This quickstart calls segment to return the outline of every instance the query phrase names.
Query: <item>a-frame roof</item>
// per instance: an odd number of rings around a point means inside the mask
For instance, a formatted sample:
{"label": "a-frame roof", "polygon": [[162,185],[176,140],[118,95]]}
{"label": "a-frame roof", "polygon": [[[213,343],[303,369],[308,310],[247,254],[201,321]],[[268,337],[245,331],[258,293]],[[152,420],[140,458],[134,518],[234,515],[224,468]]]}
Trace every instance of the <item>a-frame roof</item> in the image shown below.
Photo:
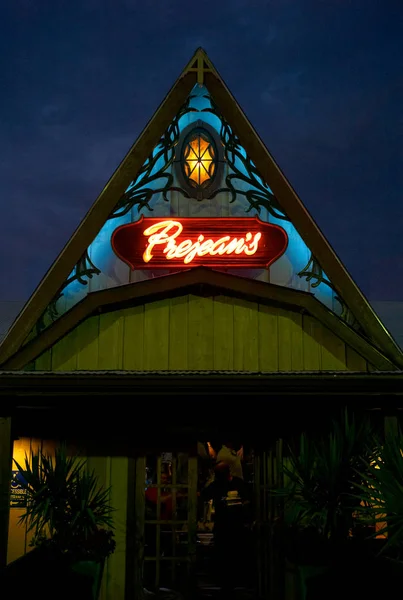
{"label": "a-frame roof", "polygon": [[269,185],[282,209],[293,224],[359,323],[364,333],[375,346],[396,365],[403,368],[403,354],[347,271],[281,171],[209,59],[204,50],[198,49],[150,121],[104,188],[83,220],[38,286],[14,323],[0,346],[0,367],[4,364],[22,345],[39,318],[58,291],[112,212],[123,190],[127,189],[133,179],[133,174],[138,172],[168,126],[180,109],[196,83],[205,84],[224,118],[228,121],[263,179]]}

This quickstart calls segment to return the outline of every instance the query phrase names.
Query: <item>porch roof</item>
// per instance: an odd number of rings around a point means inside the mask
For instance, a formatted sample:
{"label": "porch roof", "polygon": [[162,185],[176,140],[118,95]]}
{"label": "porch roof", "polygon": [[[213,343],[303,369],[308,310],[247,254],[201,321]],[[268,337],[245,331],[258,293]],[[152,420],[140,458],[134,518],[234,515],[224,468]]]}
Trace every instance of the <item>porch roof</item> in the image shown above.
{"label": "porch roof", "polygon": [[403,371],[376,371],[366,372],[336,371],[303,371],[281,372],[200,370],[196,371],[134,371],[107,370],[103,371],[0,371],[0,396],[27,401],[31,398],[40,396],[47,399],[69,396],[122,396],[137,397],[161,395],[170,396],[199,396],[209,394],[268,397],[287,395],[297,396],[312,395],[380,397],[391,396],[403,396]]}
{"label": "porch roof", "polygon": [[10,372],[2,371],[0,375],[1,416],[12,416],[14,435],[48,439],[70,439],[95,444],[96,452],[126,454],[142,448],[174,443],[186,445],[186,440],[220,438],[226,434],[240,436],[254,444],[266,444],[279,437],[285,438],[307,429],[321,431],[325,424],[347,406],[360,414],[370,410],[375,420],[381,422],[384,415],[395,415],[403,406],[403,371],[383,372],[276,372],[190,371],[126,371]]}

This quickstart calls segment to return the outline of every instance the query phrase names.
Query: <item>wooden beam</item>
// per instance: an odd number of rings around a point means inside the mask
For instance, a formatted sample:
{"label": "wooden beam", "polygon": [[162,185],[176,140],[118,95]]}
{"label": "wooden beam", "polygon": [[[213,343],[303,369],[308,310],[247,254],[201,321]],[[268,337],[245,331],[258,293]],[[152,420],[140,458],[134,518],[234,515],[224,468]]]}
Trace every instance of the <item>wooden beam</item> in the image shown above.
{"label": "wooden beam", "polygon": [[130,572],[132,575],[132,583],[134,590],[134,597],[140,599],[144,598],[143,570],[144,570],[144,544],[145,522],[145,496],[144,483],[146,479],[146,458],[142,456],[136,459],[135,492],[134,504],[135,524],[134,545],[135,543],[134,560],[134,564],[131,565]]}
{"label": "wooden beam", "polygon": [[12,471],[12,448],[11,425],[11,417],[0,417],[0,569],[6,566],[7,562],[8,535],[9,525],[10,503],[10,490]]}
{"label": "wooden beam", "polygon": [[[384,430],[385,436],[392,436],[397,437],[399,433],[399,425],[398,418],[396,414],[390,415],[392,414],[387,414],[384,419]],[[396,409],[394,412],[396,413]]]}

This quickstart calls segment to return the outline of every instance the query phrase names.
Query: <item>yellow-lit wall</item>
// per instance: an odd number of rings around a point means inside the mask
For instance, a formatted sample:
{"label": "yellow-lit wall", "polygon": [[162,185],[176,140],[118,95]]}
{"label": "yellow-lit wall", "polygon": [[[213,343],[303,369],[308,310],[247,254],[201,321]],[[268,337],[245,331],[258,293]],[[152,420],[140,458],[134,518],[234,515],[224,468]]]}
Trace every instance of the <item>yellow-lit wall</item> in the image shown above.
{"label": "yellow-lit wall", "polygon": [[[106,562],[102,584],[100,600],[123,600],[125,584],[126,523],[128,484],[128,457],[115,457],[93,456],[89,450],[87,458],[87,467],[89,471],[95,471],[100,485],[104,487],[111,487],[110,505],[116,509],[113,515],[115,530],[116,551]],[[20,508],[10,508],[8,551],[8,562],[14,561],[30,550],[29,543],[33,535],[28,532],[26,526],[18,524],[18,520],[25,510]],[[24,465],[25,455],[30,456],[32,451],[40,449],[46,454],[52,455],[56,445],[55,441],[39,440],[27,438],[21,438],[14,441],[13,457],[20,465]],[[72,455],[79,449],[69,451]],[[15,462],[12,470],[16,470]]]}
{"label": "yellow-lit wall", "polygon": [[[32,536],[30,532],[27,532],[27,527],[18,523],[19,520],[25,509],[10,507],[9,534],[7,559],[9,563],[29,551],[29,543]],[[12,469],[16,470],[17,468],[14,462],[15,459],[20,465],[24,465],[25,460],[25,456],[30,456],[31,452],[41,446],[41,441],[30,438],[21,438],[14,441],[13,450],[13,462]]]}

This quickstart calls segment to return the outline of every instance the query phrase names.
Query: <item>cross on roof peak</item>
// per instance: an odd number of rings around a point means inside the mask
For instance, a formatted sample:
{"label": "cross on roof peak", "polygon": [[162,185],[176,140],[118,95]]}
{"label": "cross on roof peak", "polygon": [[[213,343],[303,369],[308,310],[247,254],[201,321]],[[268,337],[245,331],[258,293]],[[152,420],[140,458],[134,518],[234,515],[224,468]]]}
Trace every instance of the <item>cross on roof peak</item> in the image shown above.
{"label": "cross on roof peak", "polygon": [[189,66],[186,70],[186,72],[197,72],[197,82],[200,86],[204,84],[204,74],[207,72],[211,72],[212,68],[210,64],[206,53],[203,48],[199,47],[196,51],[194,56],[190,62]]}

